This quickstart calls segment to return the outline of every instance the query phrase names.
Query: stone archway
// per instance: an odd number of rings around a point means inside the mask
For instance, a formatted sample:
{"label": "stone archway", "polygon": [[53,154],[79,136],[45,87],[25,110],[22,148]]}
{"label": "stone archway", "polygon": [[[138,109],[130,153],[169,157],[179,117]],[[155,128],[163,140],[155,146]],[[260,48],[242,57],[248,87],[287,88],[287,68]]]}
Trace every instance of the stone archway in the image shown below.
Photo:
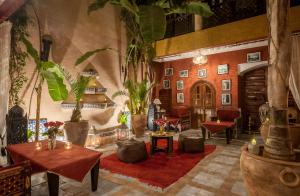
{"label": "stone archway", "polygon": [[215,113],[216,101],[216,91],[214,86],[210,83],[206,81],[202,80],[195,82],[190,91],[191,99],[190,101],[192,114],[192,128],[199,128],[200,124],[200,122],[204,121],[210,116]]}

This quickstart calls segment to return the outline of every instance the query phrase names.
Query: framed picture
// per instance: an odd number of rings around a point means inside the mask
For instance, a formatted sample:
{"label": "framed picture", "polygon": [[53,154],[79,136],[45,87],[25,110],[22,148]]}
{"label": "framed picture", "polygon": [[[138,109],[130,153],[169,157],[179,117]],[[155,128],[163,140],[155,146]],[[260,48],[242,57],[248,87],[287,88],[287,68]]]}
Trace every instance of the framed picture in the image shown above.
{"label": "framed picture", "polygon": [[182,93],[177,93],[177,103],[184,103],[184,94]]}
{"label": "framed picture", "polygon": [[231,80],[229,79],[225,80],[222,80],[222,90],[225,91],[231,90]]}
{"label": "framed picture", "polygon": [[257,62],[261,61],[261,52],[256,52],[252,53],[248,53],[247,56],[247,61],[248,63]]}
{"label": "framed picture", "polygon": [[231,105],[231,94],[229,93],[226,93],[222,94],[221,98],[222,98],[221,102],[222,100],[222,105]]}
{"label": "framed picture", "polygon": [[173,74],[173,68],[165,68],[165,76],[172,76]]}
{"label": "framed picture", "polygon": [[221,64],[223,65],[218,65],[218,68],[217,73],[220,74],[227,74],[228,72],[228,64]]}
{"label": "framed picture", "polygon": [[178,82],[177,80],[177,90],[183,90],[184,88],[184,84],[183,80],[179,80]]}
{"label": "framed picture", "polygon": [[163,88],[166,89],[170,89],[170,80],[163,80]]}
{"label": "framed picture", "polygon": [[198,70],[198,77],[201,78],[206,78],[207,76],[207,70],[205,69],[202,69]]}
{"label": "framed picture", "polygon": [[179,76],[182,77],[188,77],[188,70],[183,70],[179,71]]}

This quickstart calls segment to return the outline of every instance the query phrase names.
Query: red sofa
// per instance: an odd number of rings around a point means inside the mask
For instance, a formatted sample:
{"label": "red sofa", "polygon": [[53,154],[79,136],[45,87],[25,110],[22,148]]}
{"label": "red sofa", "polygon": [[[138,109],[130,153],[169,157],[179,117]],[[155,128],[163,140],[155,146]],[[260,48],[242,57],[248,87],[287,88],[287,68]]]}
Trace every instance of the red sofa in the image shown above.
{"label": "red sofa", "polygon": [[185,106],[175,106],[177,107],[172,107],[170,113],[166,115],[167,119],[170,118],[174,119],[178,119],[178,125],[179,125],[181,130],[183,130],[190,129],[191,125],[191,112],[189,107]]}

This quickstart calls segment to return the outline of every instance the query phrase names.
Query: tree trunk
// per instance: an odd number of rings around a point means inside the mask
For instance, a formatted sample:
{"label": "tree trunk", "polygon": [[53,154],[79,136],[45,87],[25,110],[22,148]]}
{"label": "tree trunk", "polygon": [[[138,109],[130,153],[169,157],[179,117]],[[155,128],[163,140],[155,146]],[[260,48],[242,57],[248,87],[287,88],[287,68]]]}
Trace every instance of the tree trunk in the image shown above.
{"label": "tree trunk", "polygon": [[35,141],[38,141],[39,139],[40,122],[40,116],[41,102],[42,86],[42,79],[41,79],[37,88],[37,99],[36,114],[36,119],[35,134]]}
{"label": "tree trunk", "polygon": [[288,81],[290,66],[291,48],[291,44],[290,40],[291,36],[288,27],[288,16],[290,1],[288,0],[269,0],[267,11],[269,23],[269,62],[270,66],[268,72],[268,100],[270,104],[270,127],[264,150],[264,156],[274,159],[285,160],[293,160],[295,156],[294,155],[290,138],[287,113],[288,101]]}

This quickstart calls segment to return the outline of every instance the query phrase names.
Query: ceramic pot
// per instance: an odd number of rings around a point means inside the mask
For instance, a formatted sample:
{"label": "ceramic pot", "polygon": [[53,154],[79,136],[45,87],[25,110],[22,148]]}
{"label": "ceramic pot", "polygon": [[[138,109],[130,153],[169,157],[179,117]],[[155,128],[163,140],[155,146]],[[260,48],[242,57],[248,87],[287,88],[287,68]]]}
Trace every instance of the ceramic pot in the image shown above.
{"label": "ceramic pot", "polygon": [[[300,124],[293,124],[289,125],[290,136],[291,138],[293,147],[296,148],[300,145]],[[260,130],[261,135],[264,141],[265,143],[268,135],[268,133],[270,123],[268,120],[261,125]]]}
{"label": "ceramic pot", "polygon": [[135,135],[135,137],[137,137],[138,138],[143,136],[144,135],[147,123],[147,116],[142,114],[138,115],[132,115],[132,125],[133,131]]}
{"label": "ceramic pot", "polygon": [[89,130],[89,125],[88,121],[73,122],[67,121],[66,120],[64,127],[67,140],[77,145],[84,146],[86,141]]}
{"label": "ceramic pot", "polygon": [[298,195],[300,192],[300,162],[291,162],[271,159],[249,153],[247,147],[248,146],[243,146],[240,161],[240,166],[247,191],[249,196],[271,196],[269,195],[275,196]]}

